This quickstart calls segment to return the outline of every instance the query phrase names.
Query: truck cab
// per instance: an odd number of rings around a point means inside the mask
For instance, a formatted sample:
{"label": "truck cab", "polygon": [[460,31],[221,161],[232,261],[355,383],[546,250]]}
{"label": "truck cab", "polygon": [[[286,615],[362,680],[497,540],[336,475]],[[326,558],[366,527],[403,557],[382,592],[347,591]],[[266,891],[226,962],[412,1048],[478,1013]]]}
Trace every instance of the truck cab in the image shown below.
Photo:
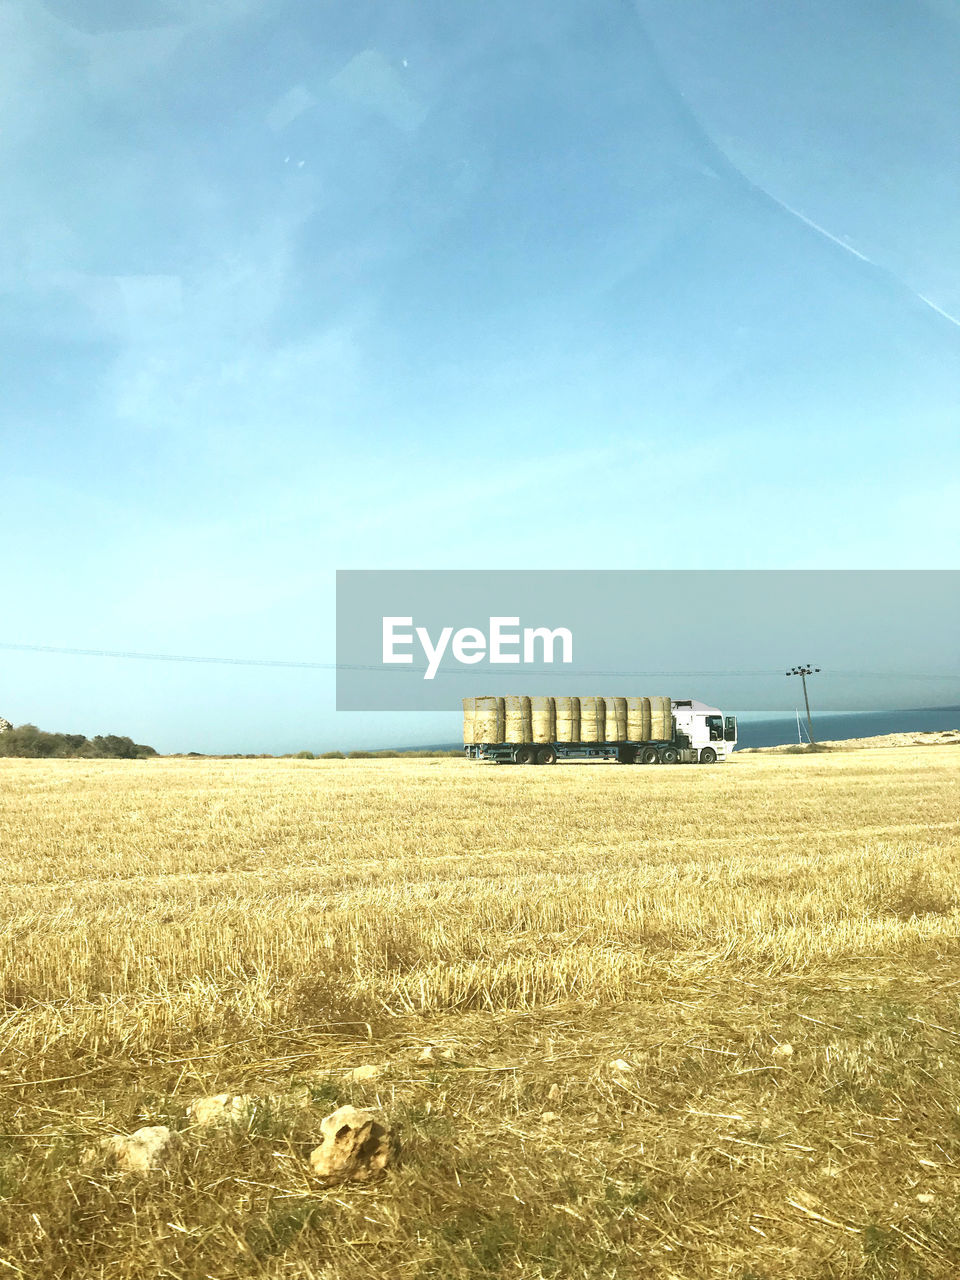
{"label": "truck cab", "polygon": [[689,741],[689,747],[697,753],[696,758],[702,763],[721,761],[728,757],[737,746],[737,724],[735,716],[724,716],[720,709],[696,700],[678,700],[671,703],[678,737],[683,734]]}

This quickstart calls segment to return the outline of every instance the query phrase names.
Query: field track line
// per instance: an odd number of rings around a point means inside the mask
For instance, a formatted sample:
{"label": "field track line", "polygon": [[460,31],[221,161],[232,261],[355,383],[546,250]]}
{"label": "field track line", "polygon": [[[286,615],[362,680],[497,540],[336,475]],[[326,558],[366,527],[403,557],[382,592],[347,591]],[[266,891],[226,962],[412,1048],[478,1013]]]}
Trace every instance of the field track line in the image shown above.
{"label": "field track line", "polygon": [[[135,883],[148,886],[180,881],[203,881],[218,877],[226,879],[302,876],[306,873],[342,877],[365,870],[387,871],[399,864],[420,868],[437,867],[449,862],[477,864],[490,861],[507,862],[515,858],[519,863],[561,854],[567,859],[589,852],[614,851],[622,858],[625,851],[635,847],[646,848],[645,842],[634,840],[611,845],[602,843],[565,846],[564,850],[542,849],[492,850],[488,852],[461,851],[436,855],[392,854],[385,858],[367,858],[338,863],[332,860],[323,863],[311,862],[281,866],[259,866],[225,870],[221,867],[201,870],[164,872],[152,874],[93,875],[68,879],[57,877],[6,881],[9,890],[52,887],[59,890],[86,885],[114,885]],[[760,835],[747,832],[734,836],[683,836],[672,838],[653,837],[648,843],[659,850],[680,847],[708,848],[754,844],[780,845],[796,840],[829,839],[853,836],[870,837],[905,835],[918,831],[960,831],[960,821],[901,824],[890,826],[803,830]]]}

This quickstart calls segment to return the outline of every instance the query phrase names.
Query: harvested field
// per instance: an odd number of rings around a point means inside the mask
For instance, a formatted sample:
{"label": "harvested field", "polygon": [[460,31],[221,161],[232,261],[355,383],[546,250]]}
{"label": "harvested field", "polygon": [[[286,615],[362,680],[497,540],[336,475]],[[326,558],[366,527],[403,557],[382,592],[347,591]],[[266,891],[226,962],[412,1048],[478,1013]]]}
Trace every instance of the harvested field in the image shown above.
{"label": "harvested field", "polygon": [[[935,730],[929,731],[901,732],[855,739],[829,740],[817,743],[816,747],[834,750],[855,750],[896,747],[960,745],[960,730]],[[795,754],[810,749],[808,744],[785,744],[776,746],[740,749],[742,754],[770,753],[785,754]]]}
{"label": "harvested field", "polygon": [[[713,768],[566,767],[519,769],[454,760],[246,761],[0,761],[0,1271],[32,1277],[401,1278],[632,1276],[671,1278],[955,1277],[960,1257],[960,776],[955,745],[801,755],[750,754]],[[307,1160],[326,1114],[345,1103],[383,1114],[400,1143],[398,1163],[380,1180],[328,1189],[316,1182]],[[83,1163],[82,1154],[105,1137],[163,1124],[178,1134],[175,1160],[156,1173],[132,1174]],[[239,1124],[199,1128],[187,1110],[196,1097],[222,1093],[251,1098]]]}

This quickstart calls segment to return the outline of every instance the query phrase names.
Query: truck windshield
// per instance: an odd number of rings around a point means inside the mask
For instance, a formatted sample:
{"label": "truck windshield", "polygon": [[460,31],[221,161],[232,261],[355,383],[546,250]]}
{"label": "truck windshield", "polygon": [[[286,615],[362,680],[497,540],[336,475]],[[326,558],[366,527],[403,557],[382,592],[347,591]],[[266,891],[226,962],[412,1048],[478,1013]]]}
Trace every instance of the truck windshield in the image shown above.
{"label": "truck windshield", "polygon": [[709,739],[712,741],[723,741],[723,722],[721,716],[705,716],[706,723],[709,733]]}

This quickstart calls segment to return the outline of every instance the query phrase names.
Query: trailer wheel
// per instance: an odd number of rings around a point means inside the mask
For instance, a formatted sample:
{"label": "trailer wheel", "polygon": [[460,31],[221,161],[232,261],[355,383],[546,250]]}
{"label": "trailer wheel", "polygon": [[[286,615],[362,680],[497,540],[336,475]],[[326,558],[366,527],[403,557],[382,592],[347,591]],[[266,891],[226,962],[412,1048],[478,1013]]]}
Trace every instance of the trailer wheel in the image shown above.
{"label": "trailer wheel", "polygon": [[671,747],[664,747],[660,754],[660,759],[663,764],[676,764],[679,758],[677,750]]}
{"label": "trailer wheel", "polygon": [[659,763],[659,756],[657,750],[652,747],[646,747],[641,753],[639,759],[640,763],[646,765],[650,765]]}
{"label": "trailer wheel", "polygon": [[556,751],[551,747],[547,746],[539,749],[536,756],[536,762],[540,765],[548,765],[555,764],[557,760],[557,756]]}
{"label": "trailer wheel", "polygon": [[717,752],[712,748],[708,747],[701,750],[699,758],[699,762],[703,764],[714,764],[717,760]]}
{"label": "trailer wheel", "polygon": [[518,748],[515,754],[515,762],[520,765],[532,765],[535,761],[535,756],[534,747],[525,745]]}

